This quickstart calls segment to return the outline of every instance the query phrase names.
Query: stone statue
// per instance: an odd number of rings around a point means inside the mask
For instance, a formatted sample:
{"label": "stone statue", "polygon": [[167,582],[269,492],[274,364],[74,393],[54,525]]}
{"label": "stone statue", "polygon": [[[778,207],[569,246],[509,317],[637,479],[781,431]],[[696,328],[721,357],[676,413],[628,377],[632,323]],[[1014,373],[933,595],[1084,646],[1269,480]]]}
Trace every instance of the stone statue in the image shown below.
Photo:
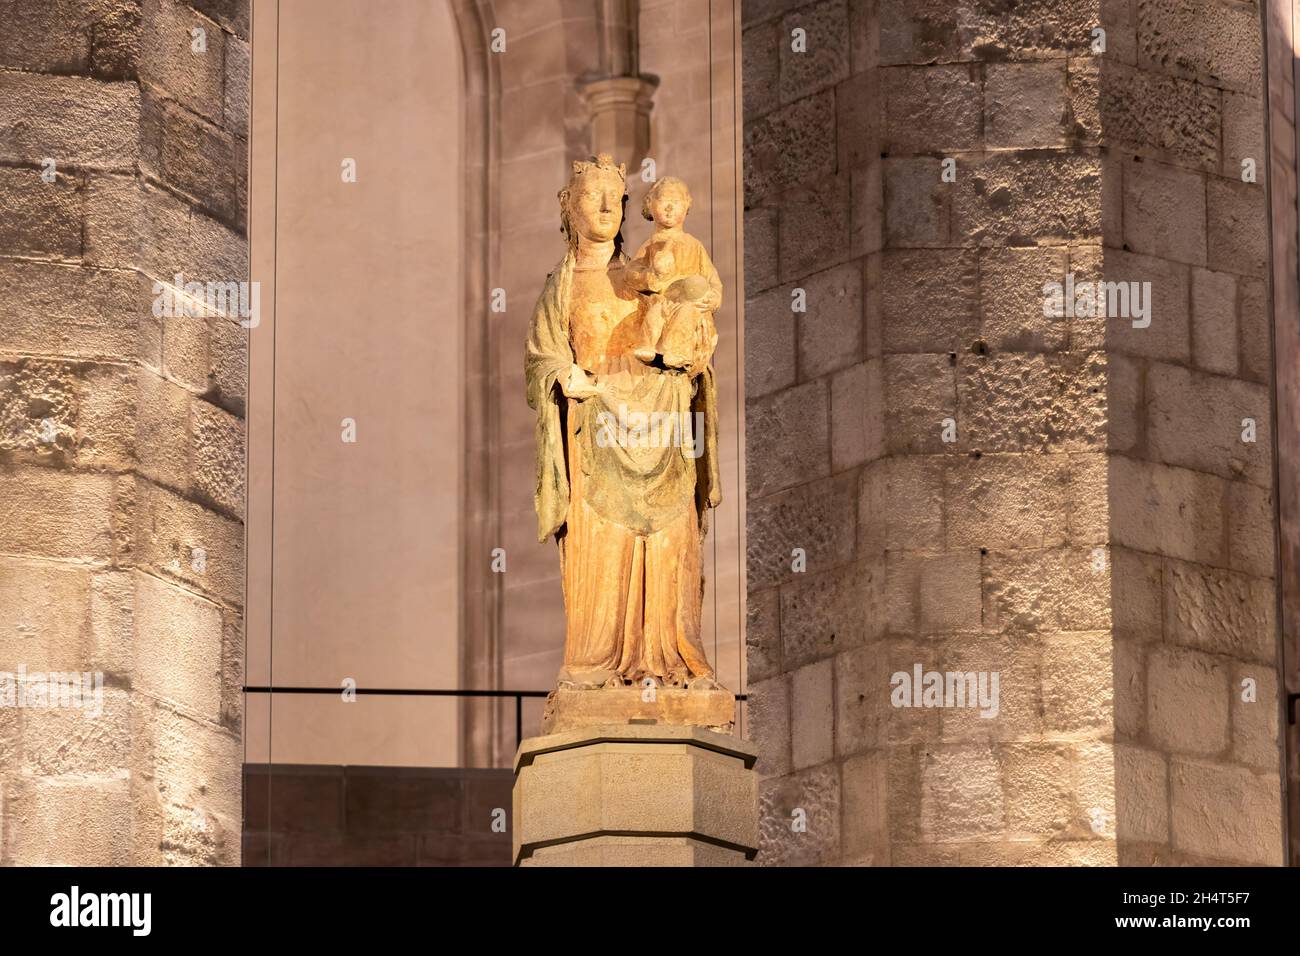
{"label": "stone statue", "polygon": [[626,167],[605,155],[573,164],[571,180],[559,195],[567,253],[548,277],[532,317],[526,349],[527,399],[536,413],[539,541],[554,535],[559,545],[567,627],[564,659],[556,692],[632,687],[721,691],[702,645],[703,546],[709,509],[719,504],[716,387],[711,362],[717,336],[712,314],[721,304],[721,282],[703,245],[681,229],[691,198],[681,180],[663,180],[646,196],[645,215],[656,222],[656,233],[632,261],[621,250]]}

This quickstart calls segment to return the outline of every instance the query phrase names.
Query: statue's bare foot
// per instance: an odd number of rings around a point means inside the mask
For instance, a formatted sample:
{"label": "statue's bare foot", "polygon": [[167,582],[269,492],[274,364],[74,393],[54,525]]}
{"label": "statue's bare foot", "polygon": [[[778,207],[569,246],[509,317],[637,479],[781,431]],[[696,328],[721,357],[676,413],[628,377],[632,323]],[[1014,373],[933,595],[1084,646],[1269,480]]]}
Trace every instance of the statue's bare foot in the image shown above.
{"label": "statue's bare foot", "polygon": [[653,364],[658,353],[653,347],[642,347],[634,350],[634,356],[640,361],[646,364]]}
{"label": "statue's bare foot", "polygon": [[686,685],[688,689],[709,690],[719,690],[723,689],[713,676],[709,675],[703,675],[689,680]]}

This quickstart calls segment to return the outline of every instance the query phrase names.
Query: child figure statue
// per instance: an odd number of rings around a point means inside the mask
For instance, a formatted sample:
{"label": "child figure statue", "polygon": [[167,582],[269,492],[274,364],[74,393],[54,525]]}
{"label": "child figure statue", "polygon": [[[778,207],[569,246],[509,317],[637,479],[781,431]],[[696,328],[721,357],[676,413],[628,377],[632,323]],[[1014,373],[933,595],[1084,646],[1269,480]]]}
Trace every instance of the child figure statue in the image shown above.
{"label": "child figure statue", "polygon": [[718,273],[702,243],[682,229],[692,201],[688,186],[675,176],[658,180],[644,198],[642,215],[656,224],[655,234],[639,249],[629,268],[630,278],[646,299],[642,323],[642,337],[633,355],[648,365],[660,359],[667,368],[687,369],[694,375],[702,356],[705,363],[719,340],[712,315],[720,307],[722,286]]}

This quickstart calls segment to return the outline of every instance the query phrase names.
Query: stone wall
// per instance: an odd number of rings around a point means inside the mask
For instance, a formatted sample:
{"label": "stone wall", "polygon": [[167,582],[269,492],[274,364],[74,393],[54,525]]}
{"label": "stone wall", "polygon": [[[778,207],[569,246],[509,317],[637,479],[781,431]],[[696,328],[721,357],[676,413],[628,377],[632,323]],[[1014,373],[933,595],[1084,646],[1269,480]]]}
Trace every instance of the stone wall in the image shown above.
{"label": "stone wall", "polygon": [[[749,655],[754,733],[762,747],[764,859],[784,863],[940,864],[1279,863],[1281,855],[1270,350],[1260,19],[1256,4],[1215,0],[1052,0],[1010,6],[990,0],[826,0],[810,4],[753,1],[744,6]],[[985,719],[972,707],[894,707],[892,676],[922,670],[1000,675],[998,716]],[[1150,325],[1138,315],[1045,317],[1045,283],[1150,282]],[[1241,160],[1256,159],[1258,182],[1242,182]],[[1255,682],[1256,703],[1242,701],[1245,679]]]}
{"label": "stone wall", "polygon": [[248,116],[248,20],[244,0],[21,0],[7,5],[0,49],[0,283],[6,305],[0,341],[0,670],[103,672],[103,713],[95,719],[73,709],[0,708],[0,862],[8,864],[238,863],[239,858],[242,647],[245,330],[228,318],[154,318],[154,281],[239,281],[247,278],[245,225]]}

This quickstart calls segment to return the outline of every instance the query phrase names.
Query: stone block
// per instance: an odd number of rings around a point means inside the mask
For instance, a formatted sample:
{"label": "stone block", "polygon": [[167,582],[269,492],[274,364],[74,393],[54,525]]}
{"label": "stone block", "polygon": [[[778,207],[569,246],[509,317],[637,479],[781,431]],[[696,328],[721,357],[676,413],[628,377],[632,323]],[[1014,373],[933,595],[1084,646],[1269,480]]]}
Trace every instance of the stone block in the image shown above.
{"label": "stone block", "polygon": [[[883,361],[884,390],[886,407],[886,448],[892,454],[944,453],[962,448],[964,422],[958,413],[954,365],[948,355],[886,355]],[[943,441],[946,419],[955,419],[957,441],[951,443]]]}
{"label": "stone block", "polygon": [[1092,553],[1069,549],[1047,550],[990,554],[985,565],[986,584],[985,621],[987,626],[1000,630],[1088,630],[1108,626],[1110,616],[1108,579],[1106,574],[1095,569]]}
{"label": "stone block", "polygon": [[748,468],[747,487],[750,495],[762,496],[827,476],[830,471],[828,382],[814,381],[747,403],[746,439]]}
{"label": "stone block", "polygon": [[841,810],[842,802],[839,764],[828,763],[802,772],[764,781],[759,787],[759,818],[760,840],[758,863],[765,866],[801,866],[833,863],[838,859],[841,845]]}
{"label": "stone block", "polygon": [[1261,771],[1274,771],[1281,765],[1281,750],[1278,729],[1278,710],[1279,692],[1276,672],[1270,666],[1234,664],[1229,691],[1231,699],[1232,753],[1234,761]]}
{"label": "stone block", "polygon": [[806,381],[855,363],[863,358],[863,297],[861,264],[853,262],[805,277],[800,282],[806,293],[807,311],[798,315],[798,366],[800,379]]}
{"label": "stone block", "polygon": [[995,353],[960,356],[957,381],[963,446],[985,452],[1020,452],[1031,451],[1078,452],[1102,450],[1106,443],[1106,359],[1102,354],[1093,351],[1038,354]]}
{"label": "stone block", "polygon": [[835,706],[833,690],[833,661],[826,659],[794,670],[790,678],[790,727],[792,766],[797,771],[831,760],[834,756],[834,728]]}
{"label": "stone block", "polygon": [[90,78],[1,71],[0,80],[0,160],[40,164],[45,157],[55,158],[57,163],[101,169],[131,170],[137,160],[140,93],[136,83],[101,82]]}
{"label": "stone block", "polygon": [[1276,772],[1258,774],[1249,770],[1185,758],[1173,758],[1170,765],[1171,823],[1174,850],[1194,854],[1208,859],[1232,863],[1275,866],[1283,864],[1282,805]]}
{"label": "stone block", "polygon": [[1223,546],[1226,517],[1224,513],[1224,483],[1221,479],[1180,468],[1135,460],[1117,455],[1110,458],[1109,507],[1114,544],[1137,550],[1209,564],[1224,564]]}
{"label": "stone block", "polygon": [[780,593],[778,588],[770,588],[760,591],[747,593],[745,643],[748,680],[754,682],[765,680],[781,671]]}
{"label": "stone block", "polygon": [[14,467],[0,474],[0,526],[6,529],[6,549],[10,554],[97,561],[106,561],[113,554],[114,484],[111,474],[75,473],[32,467]]}
{"label": "stone block", "polygon": [[868,639],[868,622],[873,619],[881,603],[882,575],[878,563],[856,562],[815,574],[806,573],[781,588],[782,661],[788,670],[862,644]]}
{"label": "stone block", "polygon": [[192,448],[189,470],[195,490],[219,509],[236,517],[242,517],[244,510],[244,486],[245,464],[244,421],[217,406],[196,398],[189,405]]}
{"label": "stone block", "polygon": [[1219,658],[1180,648],[1157,648],[1149,655],[1147,678],[1147,725],[1152,740],[1163,749],[1176,753],[1217,756],[1229,746],[1229,679],[1232,673]]}
{"label": "stone block", "polygon": [[1010,247],[984,250],[979,257],[978,299],[980,310],[979,336],[970,336],[970,342],[979,337],[994,351],[1056,351],[1069,346],[1069,318],[1045,317],[1043,285],[1051,282],[1064,283],[1067,261],[1066,250],[1032,247],[1028,248]]}
{"label": "stone block", "polygon": [[735,697],[730,690],[709,690],[666,687],[648,688],[634,686],[593,690],[555,689],[547,698],[541,725],[542,734],[553,734],[627,723],[706,727],[725,734],[730,733],[735,713]]}
{"label": "stone block", "polygon": [[9,211],[0,227],[0,247],[5,249],[7,255],[60,260],[80,260],[82,245],[82,195],[80,181],[64,175],[56,175],[52,183],[42,180],[43,168],[21,167],[0,167],[0,203]]}
{"label": "stone block", "polygon": [[131,819],[132,810],[128,772],[124,769],[107,775],[80,775],[65,777],[21,776],[10,781],[5,796],[5,820],[7,860],[16,866],[123,866],[129,864],[131,831],[123,822]]}
{"label": "stone block", "polygon": [[1026,63],[990,63],[985,72],[983,102],[986,146],[990,148],[1050,148],[1062,146],[1065,142],[1066,94],[1066,63],[1062,60]]}
{"label": "stone block", "polygon": [[791,289],[776,286],[745,302],[745,393],[748,399],[756,399],[794,384],[796,375],[796,333],[797,315],[793,312]]}
{"label": "stone block", "polygon": [[737,739],[698,728],[651,726],[599,727],[523,740],[516,756],[513,821],[514,860],[519,864],[543,845],[576,844],[597,836],[634,835],[701,839],[714,845],[727,847],[751,858],[758,849],[757,778],[753,770],[756,748]]}
{"label": "stone block", "polygon": [[[1244,480],[1266,487],[1272,484],[1272,452],[1269,396],[1266,387],[1191,371],[1184,368],[1156,363],[1149,368],[1146,379],[1148,408],[1147,431],[1148,455],[1162,462],[1216,475],[1231,480]],[[1253,422],[1255,442],[1244,441],[1247,418]]]}
{"label": "stone block", "polygon": [[[843,0],[821,0],[788,14],[781,19],[779,92],[781,103],[789,103],[817,92],[848,77],[850,70],[850,59],[847,3]],[[795,29],[802,30],[806,45],[802,52],[795,52],[792,38]]]}
{"label": "stone block", "polygon": [[842,851],[848,858],[861,858],[865,853],[870,855],[868,865],[885,865],[889,860],[888,819],[888,760],[882,752],[854,756],[845,761],[841,770],[843,808]]}
{"label": "stone block", "polygon": [[756,766],[761,779],[781,776],[791,772],[789,686],[786,676],[779,675],[769,679],[756,681],[748,686],[746,714],[747,726],[751,739],[764,741]]}
{"label": "stone block", "polygon": [[1112,639],[1108,632],[1052,634],[1042,644],[1041,680],[1044,729],[1049,733],[1109,733],[1114,726],[1113,692]]}
{"label": "stone block", "polygon": [[1204,370],[1230,376],[1238,373],[1237,278],[1230,274],[1194,268],[1191,272],[1191,305],[1193,354],[1196,365]]}
{"label": "stone block", "polygon": [[883,420],[884,404],[881,361],[874,360],[846,368],[832,377],[830,388],[830,446],[832,471],[837,472],[880,458],[884,450]]}
{"label": "stone block", "polygon": [[979,629],[981,616],[980,595],[980,556],[977,550],[932,554],[888,554],[886,561],[886,601],[889,633],[907,635]]}
{"label": "stone block", "polygon": [[881,87],[884,100],[881,145],[883,150],[892,155],[951,153],[978,148],[980,141],[980,85],[977,71],[965,64],[949,65],[901,66],[880,69]]}
{"label": "stone block", "polygon": [[918,157],[914,158],[890,158],[883,161],[884,242],[891,247],[922,247],[947,245],[949,237],[953,185],[941,182],[941,164],[938,158]]}
{"label": "stone block", "polygon": [[225,50],[225,34],[217,24],[185,5],[168,0],[144,0],[142,7],[144,29],[140,65],[141,78],[160,88],[187,108],[215,123],[222,123]]}
{"label": "stone block", "polygon": [[881,267],[881,292],[882,344],[885,353],[949,353],[968,348],[977,337],[981,287],[980,270],[975,253],[968,251],[918,249],[883,252]]}
{"label": "stone block", "polygon": [[1213,0],[1136,0],[1138,65],[1176,75],[1207,81],[1212,85],[1258,94],[1262,75],[1262,49],[1258,11],[1247,5],[1218,3]]}
{"label": "stone block", "polygon": [[220,608],[211,602],[148,574],[136,573],[135,580],[135,680],[140,687],[155,697],[173,702],[187,710],[215,722],[221,718],[221,663],[223,625]]}
{"label": "stone block", "polygon": [[1128,745],[1117,745],[1114,749],[1115,832],[1117,840],[1162,843],[1167,843],[1169,839],[1168,772],[1166,755],[1158,752]]}
{"label": "stone block", "polygon": [[815,183],[791,188],[783,194],[780,210],[781,219],[779,256],[782,282],[792,284],[812,272],[849,259],[852,247],[850,242],[852,207],[849,175],[843,174],[825,178]]}
{"label": "stone block", "polygon": [[1007,745],[997,753],[1004,789],[1007,830],[1015,834],[1036,836],[1060,836],[1071,822],[1074,796],[1070,776],[1070,748],[1059,744],[1020,743]]}
{"label": "stone block", "polygon": [[952,234],[954,242],[967,246],[1056,244],[1100,239],[1102,232],[1102,162],[1096,153],[1039,155],[1035,153],[997,152],[959,162],[952,203]]}
{"label": "stone block", "polygon": [[[1124,242],[1133,252],[1195,265],[1205,265],[1207,249],[1206,210],[1206,184],[1205,175],[1152,161],[1134,159],[1125,160],[1123,192]],[[1215,264],[1222,268],[1223,264],[1215,260]]]}
{"label": "stone block", "polygon": [[1207,251],[1208,263],[1213,267],[1242,274],[1260,277],[1266,276],[1269,264],[1267,210],[1262,182],[1248,183],[1211,177],[1206,184],[1208,227]]}
{"label": "stone block", "polygon": [[244,592],[244,531],[242,523],[222,516],[146,481],[137,484],[136,521],[133,541],[136,566],[169,580],[178,581],[229,606],[241,606]]}
{"label": "stone block", "polygon": [[749,587],[759,589],[794,577],[794,549],[801,549],[808,574],[835,567],[852,560],[857,536],[858,479],[856,473],[847,473],[762,498],[751,495],[748,501],[746,552]]}
{"label": "stone block", "polygon": [[993,751],[984,747],[945,746],[932,748],[922,765],[920,829],[925,839],[936,842],[950,842],[1001,834],[1005,828],[1005,807],[1002,769]]}

